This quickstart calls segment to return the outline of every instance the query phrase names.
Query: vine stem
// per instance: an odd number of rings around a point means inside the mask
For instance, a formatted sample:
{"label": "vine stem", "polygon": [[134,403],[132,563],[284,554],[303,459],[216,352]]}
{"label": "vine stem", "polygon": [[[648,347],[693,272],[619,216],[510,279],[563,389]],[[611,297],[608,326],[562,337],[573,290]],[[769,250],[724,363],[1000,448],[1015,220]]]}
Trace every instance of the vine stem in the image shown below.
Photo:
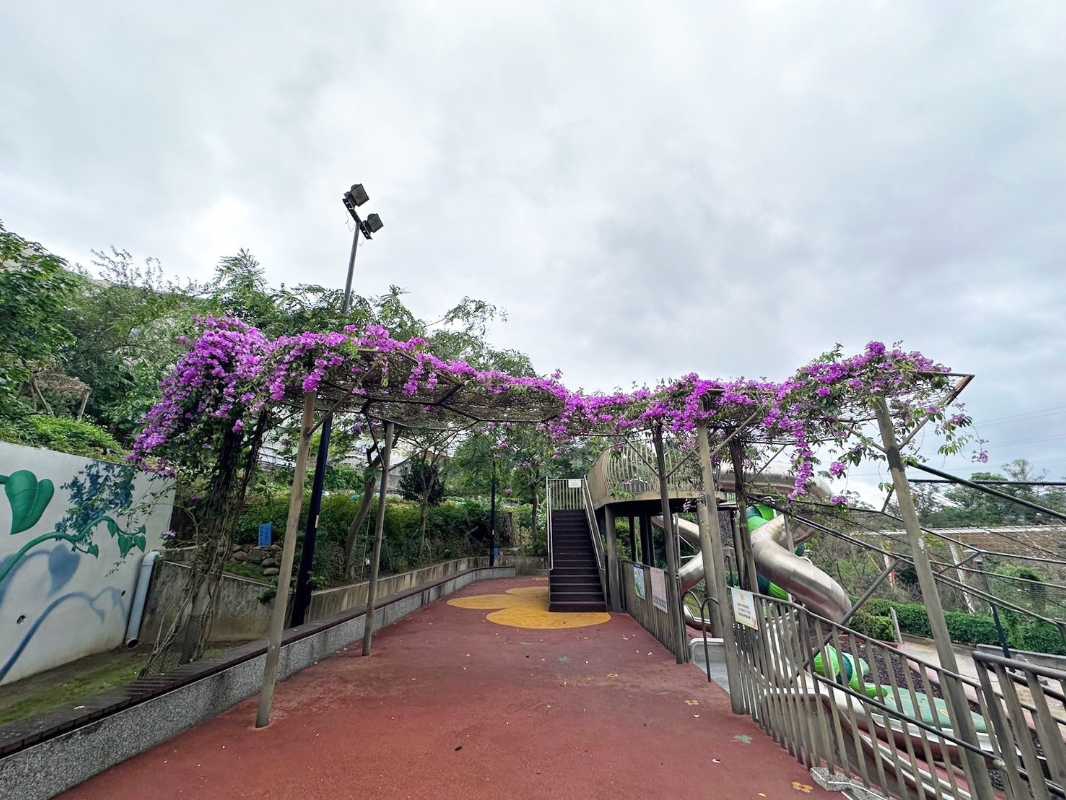
{"label": "vine stem", "polygon": [[24,545],[15,553],[13,558],[0,569],[0,584],[4,581],[14,568],[25,556],[28,551],[40,544],[52,540],[69,542],[75,546],[83,542],[87,533],[100,523],[110,519],[109,515],[103,514],[88,522],[75,536],[66,533],[50,532],[39,536],[31,540]]}
{"label": "vine stem", "polygon": [[50,532],[37,537],[28,542],[16,552],[13,559],[11,560],[0,569],[0,583],[2,583],[14,568],[23,558],[29,550],[38,545],[52,539],[58,540],[64,540],[76,545],[81,541],[80,537],[75,537],[65,533]]}

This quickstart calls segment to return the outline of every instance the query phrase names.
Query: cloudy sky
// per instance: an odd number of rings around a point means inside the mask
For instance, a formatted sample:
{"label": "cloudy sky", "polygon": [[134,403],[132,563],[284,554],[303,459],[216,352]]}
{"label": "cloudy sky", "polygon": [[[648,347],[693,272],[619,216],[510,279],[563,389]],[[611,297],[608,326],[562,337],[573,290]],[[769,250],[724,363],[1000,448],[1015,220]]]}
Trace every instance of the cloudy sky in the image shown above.
{"label": "cloudy sky", "polygon": [[978,378],[966,395],[996,464],[1025,455],[1056,477],[1066,474],[1066,314],[1066,87],[1066,6],[1060,2],[724,3],[314,3],[63,3],[40,0],[0,9],[0,216],[8,227],[84,264],[91,249],[114,245],[159,258],[170,273],[206,277],[217,259],[246,246],[261,259],[273,282],[342,284],[351,229],[338,197],[351,182],[364,182],[387,227],[359,252],[357,289],[368,294],[399,284],[418,313],[430,317],[467,294],[504,306],[510,321],[494,332],[497,343],[527,351],[544,372],[560,367],[570,385],[607,389],[695,370],[708,376],[782,376],[836,342],[856,349],[872,338],[903,342]]}

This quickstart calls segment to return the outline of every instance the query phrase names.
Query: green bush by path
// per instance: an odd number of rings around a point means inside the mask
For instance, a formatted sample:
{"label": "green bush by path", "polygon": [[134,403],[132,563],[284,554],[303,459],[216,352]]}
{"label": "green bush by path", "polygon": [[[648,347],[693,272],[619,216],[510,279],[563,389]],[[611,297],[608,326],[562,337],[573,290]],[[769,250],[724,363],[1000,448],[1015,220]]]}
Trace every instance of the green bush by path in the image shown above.
{"label": "green bush by path", "polygon": [[[472,556],[487,556],[489,552],[490,528],[488,507],[476,501],[448,501],[428,508],[425,540],[422,539],[420,507],[418,503],[390,498],[386,505],[381,562],[382,573],[389,574],[402,572],[444,560]],[[318,524],[314,576],[317,589],[349,582],[343,574],[344,548],[349,525],[358,511],[359,495],[336,492],[324,497]],[[259,525],[264,522],[272,523],[275,543],[283,542],[288,509],[288,494],[279,493],[252,499],[239,519],[235,539],[237,545],[257,542]],[[372,528],[378,502],[374,499],[366,523],[357,537],[353,562],[357,576],[372,551]],[[309,497],[305,496],[298,533],[298,550],[302,541]]]}
{"label": "green bush by path", "polygon": [[895,632],[891,619],[887,616],[873,614],[860,611],[852,618],[848,626],[865,635],[877,640],[891,643],[895,641]]}
{"label": "green bush by path", "polygon": [[[1004,615],[1004,629],[1007,634],[1009,646],[1018,649],[1066,656],[1066,644],[1057,627],[1048,623],[1017,618],[1013,615]],[[961,644],[980,644],[999,645],[1000,641],[993,618],[990,614],[970,614],[962,612],[946,612],[945,617],[949,633],[953,642]],[[888,617],[891,609],[895,609],[902,633],[928,638],[932,637],[926,606],[916,603],[902,603],[881,599],[873,599],[863,608],[867,614]]]}

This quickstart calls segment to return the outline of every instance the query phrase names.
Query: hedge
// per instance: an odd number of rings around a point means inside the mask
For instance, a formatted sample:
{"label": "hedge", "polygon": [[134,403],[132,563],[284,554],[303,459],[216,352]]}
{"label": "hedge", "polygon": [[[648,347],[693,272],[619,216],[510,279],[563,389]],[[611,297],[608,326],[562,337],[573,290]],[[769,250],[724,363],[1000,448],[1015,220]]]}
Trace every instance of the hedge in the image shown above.
{"label": "hedge", "polygon": [[[1003,620],[1009,646],[1022,650],[1062,655],[1066,655],[1066,645],[1056,626],[1047,623],[1017,619],[1014,615],[1004,614]],[[949,633],[955,643],[1000,645],[996,627],[991,614],[971,614],[963,612],[946,612],[945,617]],[[891,609],[895,609],[902,633],[929,638],[933,637],[925,605],[914,603],[902,603],[881,599],[874,599],[867,603],[864,610],[868,615],[888,616]]]}
{"label": "hedge", "polygon": [[887,616],[877,615],[861,611],[856,613],[849,623],[849,626],[860,633],[880,641],[895,642],[895,631],[891,619]]}
{"label": "hedge", "polygon": [[[384,573],[399,573],[431,563],[460,557],[488,555],[491,536],[488,504],[475,500],[447,500],[428,509],[426,537],[422,545],[420,504],[390,497],[386,506],[381,568]],[[315,559],[315,583],[319,588],[347,583],[343,574],[344,546],[348,527],[358,511],[359,495],[348,492],[331,492],[324,497],[319,519]],[[288,508],[288,493],[277,492],[270,495],[250,498],[238,522],[234,538],[237,545],[257,542],[259,525],[264,522],[272,522],[275,542],[283,541]],[[376,498],[356,543],[355,564],[371,554],[369,533],[376,515]],[[305,495],[299,530],[301,539],[305,527],[308,501]],[[505,527],[501,508],[497,521],[498,534],[504,534]]]}

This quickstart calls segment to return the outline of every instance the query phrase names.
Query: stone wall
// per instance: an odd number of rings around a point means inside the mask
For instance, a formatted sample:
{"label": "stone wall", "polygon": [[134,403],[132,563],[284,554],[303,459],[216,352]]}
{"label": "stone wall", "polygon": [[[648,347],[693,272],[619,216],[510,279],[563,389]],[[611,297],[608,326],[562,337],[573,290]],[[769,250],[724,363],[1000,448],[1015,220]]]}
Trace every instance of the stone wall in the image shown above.
{"label": "stone wall", "polygon": [[[378,582],[377,597],[381,599],[408,591],[422,585],[435,583],[451,575],[457,574],[478,567],[488,567],[488,557],[476,557],[451,560],[408,572],[380,578]],[[313,592],[307,617],[308,621],[324,619],[350,609],[364,607],[367,601],[368,581],[354,584]]]}

